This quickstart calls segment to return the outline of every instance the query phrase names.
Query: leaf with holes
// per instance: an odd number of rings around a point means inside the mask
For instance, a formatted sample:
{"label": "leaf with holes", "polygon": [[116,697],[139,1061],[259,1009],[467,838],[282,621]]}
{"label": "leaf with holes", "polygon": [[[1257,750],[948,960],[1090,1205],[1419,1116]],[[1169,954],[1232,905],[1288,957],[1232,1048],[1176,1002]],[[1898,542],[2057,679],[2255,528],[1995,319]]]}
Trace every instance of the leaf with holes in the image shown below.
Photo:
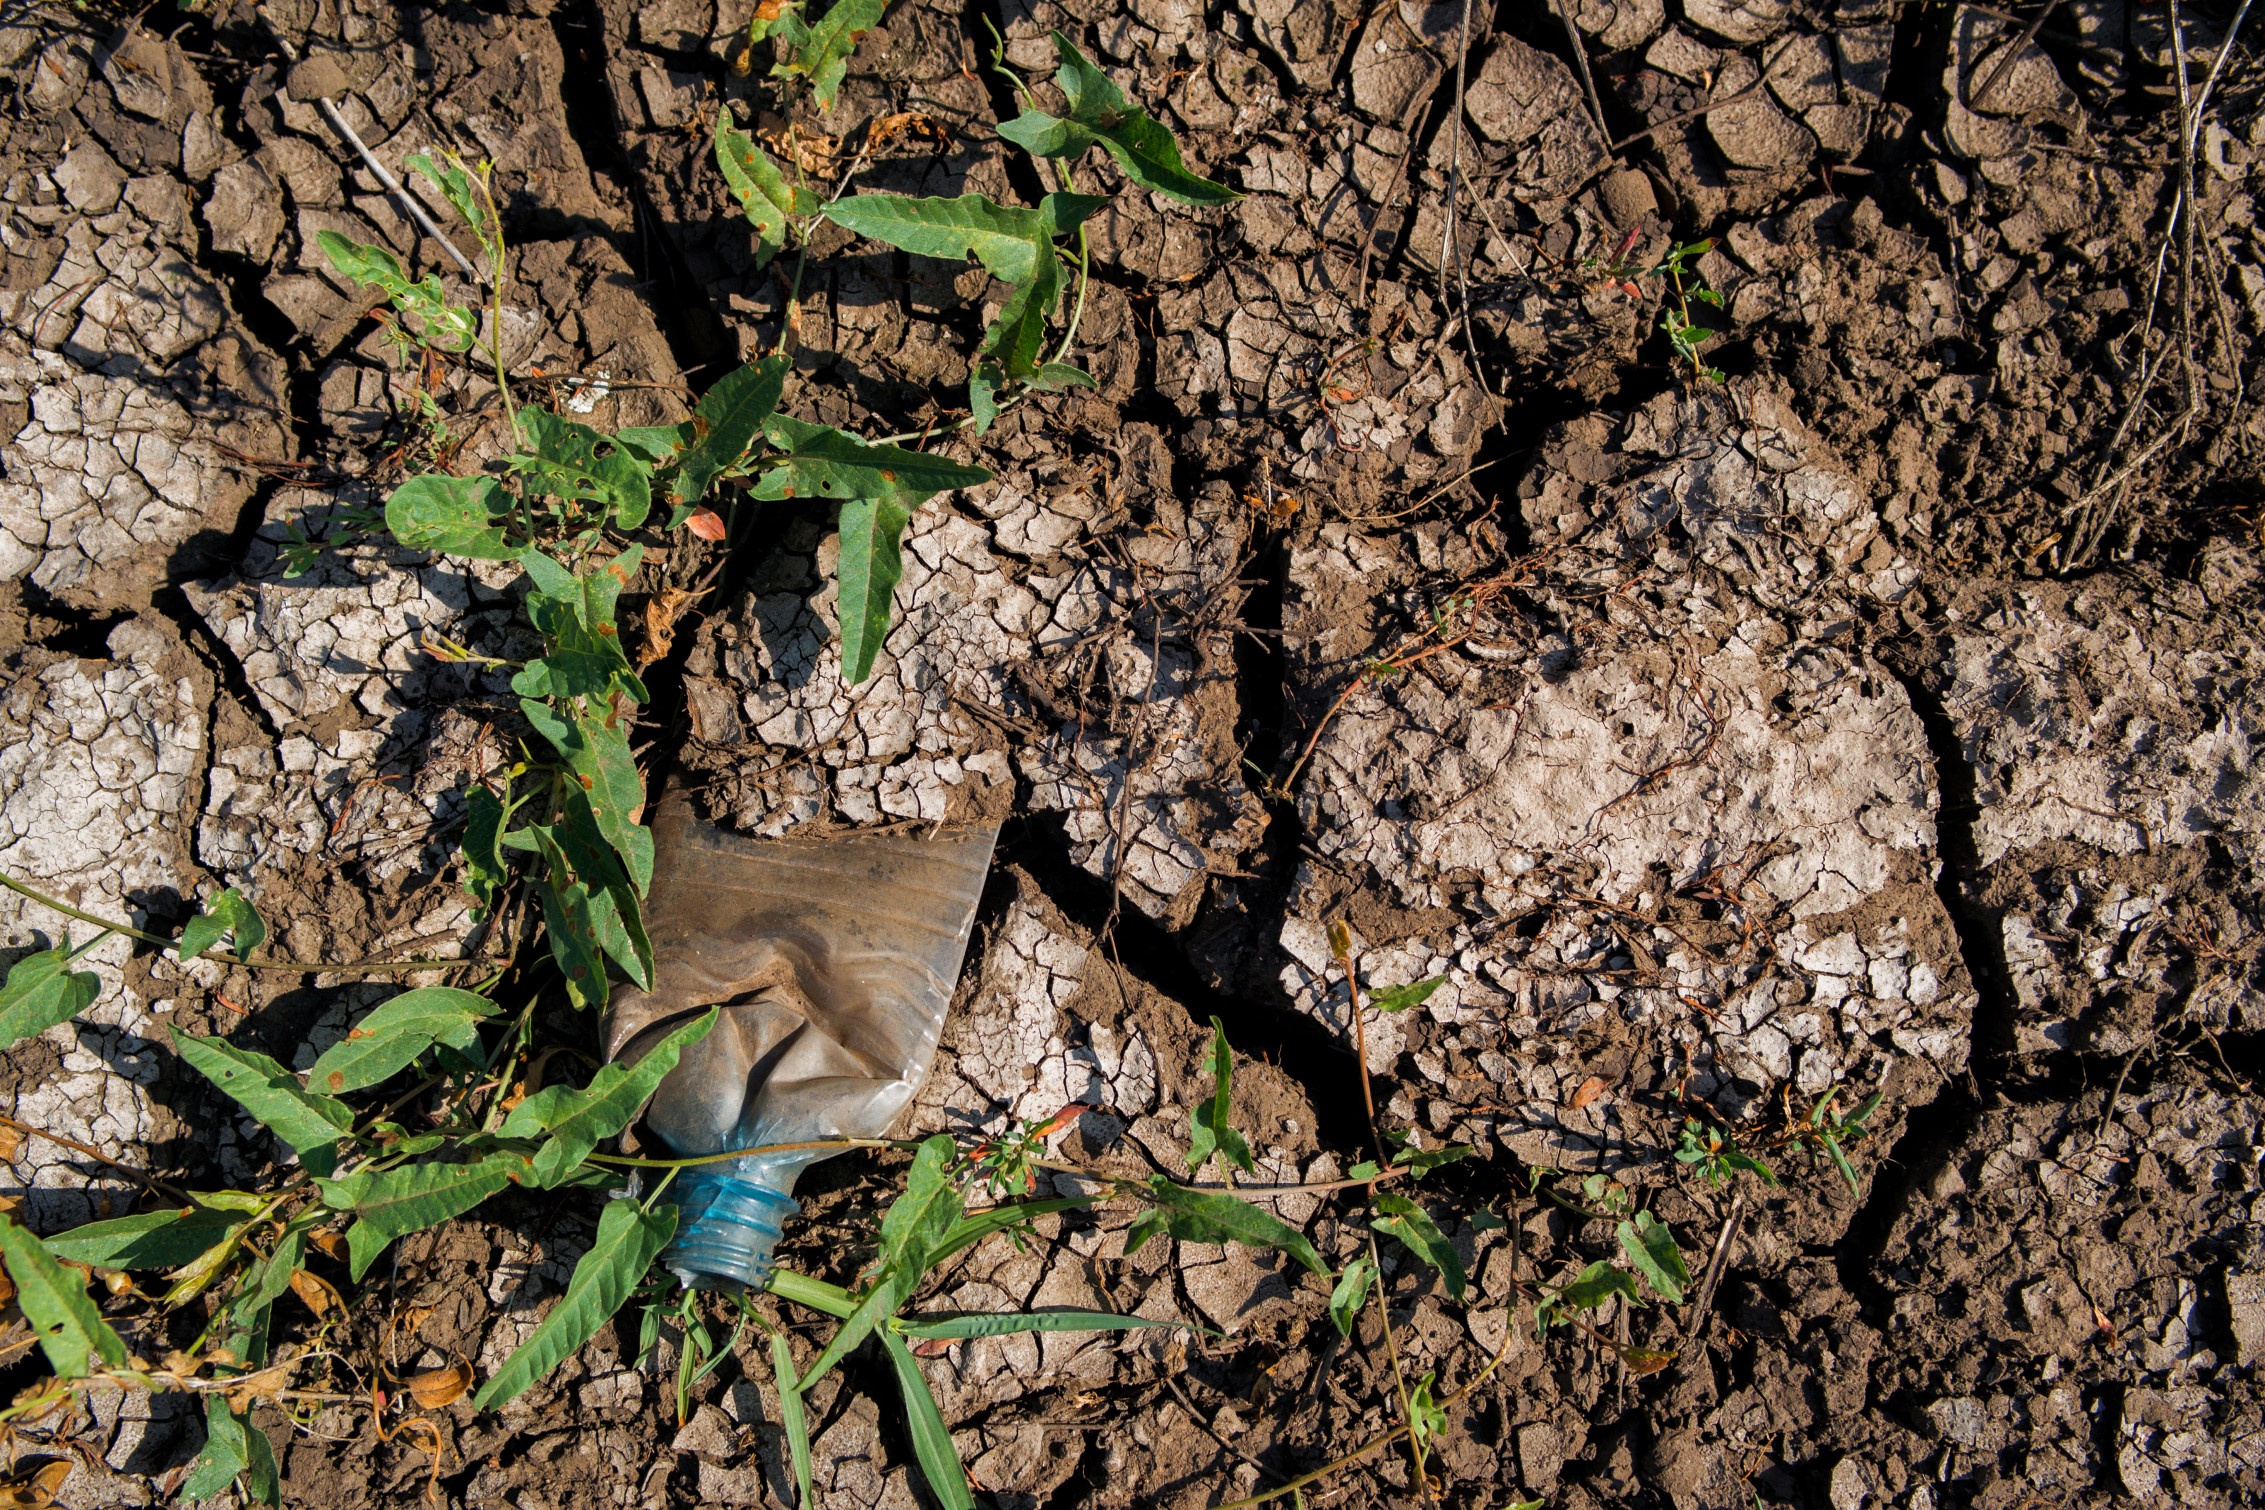
{"label": "leaf with holes", "polygon": [[1196,206],[1224,206],[1244,197],[1187,169],[1172,133],[1129,100],[1107,75],[1092,65],[1060,30],[1051,33],[1060,63],[1054,82],[1062,90],[1069,113],[1066,120],[1027,107],[1019,118],[999,126],[999,134],[1038,157],[1076,157],[1098,142],[1137,185]]}
{"label": "leaf with holes", "polygon": [[10,965],[4,986],[0,984],[0,1048],[5,1048],[72,1019],[95,1001],[100,989],[100,978],[91,972],[73,972],[69,967],[74,957],[67,940],[58,948],[24,956]]}
{"label": "leaf with holes", "polygon": [[437,474],[410,477],[390,494],[385,507],[386,528],[404,548],[480,560],[511,560],[520,553],[507,540],[504,526],[512,516],[511,498],[493,476],[461,477]]}
{"label": "leaf with holes", "polygon": [[232,951],[239,961],[248,959],[250,954],[267,936],[268,930],[253,904],[235,887],[229,887],[206,901],[199,914],[185,925],[177,946],[178,956],[184,960],[196,958],[219,943],[223,937],[233,935]]}
{"label": "leaf with holes", "polygon": [[549,1085],[515,1106],[501,1127],[503,1136],[530,1138],[548,1135],[533,1160],[533,1182],[544,1189],[555,1185],[574,1172],[597,1143],[622,1131],[677,1063],[684,1049],[705,1036],[717,1021],[717,1009],[712,1009],[671,1033],[631,1065],[612,1063],[599,1068],[587,1089]]}
{"label": "leaf with holes", "polygon": [[358,1282],[375,1259],[396,1239],[467,1213],[511,1183],[513,1173],[525,1168],[525,1159],[515,1154],[492,1154],[471,1163],[420,1163],[379,1170],[364,1170],[336,1179],[317,1180],[324,1201],[331,1209],[352,1212],[357,1218],[347,1232],[350,1277]]}
{"label": "leaf with holes", "polygon": [[646,1212],[635,1200],[614,1199],[602,1210],[594,1243],[576,1264],[565,1294],[525,1343],[503,1363],[473,1398],[473,1410],[485,1411],[515,1398],[574,1353],[622,1306],[676,1230],[678,1209],[664,1204]]}
{"label": "leaf with holes", "polygon": [[1237,1242],[1247,1246],[1281,1248],[1314,1274],[1328,1277],[1329,1271],[1304,1235],[1255,1205],[1222,1192],[1187,1189],[1159,1175],[1147,1181],[1153,1208],[1141,1216],[1128,1231],[1125,1251],[1128,1257],[1155,1235],[1166,1233],[1179,1240],[1206,1243]]}
{"label": "leaf with holes", "polygon": [[128,1363],[127,1349],[86,1293],[86,1275],[51,1256],[37,1237],[5,1216],[0,1216],[0,1256],[15,1287],[15,1304],[38,1337],[51,1369],[59,1379],[85,1378],[97,1362],[115,1369]]}
{"label": "leaf with holes", "polygon": [[1231,1124],[1232,1056],[1221,1019],[1214,1015],[1210,1020],[1214,1031],[1210,1054],[1210,1068],[1214,1083],[1212,1094],[1198,1103],[1191,1115],[1191,1132],[1187,1160],[1191,1175],[1199,1173],[1215,1152],[1232,1164],[1247,1172],[1254,1168],[1252,1155],[1245,1139]]}
{"label": "leaf with holes", "polygon": [[483,996],[449,987],[425,987],[404,992],[383,1003],[352,1028],[346,1037],[321,1054],[308,1072],[308,1084],[329,1095],[369,1088],[390,1078],[437,1044],[469,1052],[478,1042],[478,1023],[495,1013],[496,1005]]}
{"label": "leaf with holes", "polygon": [[525,478],[528,492],[561,500],[597,502],[608,510],[617,526],[628,531],[642,525],[651,508],[650,468],[638,453],[596,430],[531,404],[521,409],[518,422],[520,438],[529,449],[510,458],[509,466]]}
{"label": "leaf with holes", "polygon": [[313,1175],[328,1176],[337,1165],[337,1143],[351,1132],[353,1113],[344,1104],[306,1090],[295,1076],[264,1054],[236,1048],[219,1039],[175,1033],[175,1051],[195,1069],[227,1094],[296,1153],[302,1165]]}
{"label": "leaf with holes", "polygon": [[1384,1214],[1372,1222],[1373,1228],[1394,1238],[1424,1261],[1440,1271],[1453,1298],[1459,1303],[1465,1298],[1466,1276],[1460,1256],[1427,1212],[1412,1200],[1390,1192],[1382,1192],[1375,1196],[1375,1208]]}
{"label": "leaf with holes", "polygon": [[716,154],[719,167],[735,200],[758,233],[754,267],[761,270],[784,245],[791,219],[816,214],[821,204],[807,189],[787,182],[783,174],[751,136],[735,128],[728,107],[719,107],[716,128]]}

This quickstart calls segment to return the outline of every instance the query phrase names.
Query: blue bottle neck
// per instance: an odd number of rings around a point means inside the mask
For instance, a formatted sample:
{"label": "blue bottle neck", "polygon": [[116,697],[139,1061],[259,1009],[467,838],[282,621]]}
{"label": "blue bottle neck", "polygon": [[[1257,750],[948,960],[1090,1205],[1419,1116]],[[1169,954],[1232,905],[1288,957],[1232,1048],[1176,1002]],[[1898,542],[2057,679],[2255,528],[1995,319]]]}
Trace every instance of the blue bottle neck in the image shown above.
{"label": "blue bottle neck", "polygon": [[673,1188],[679,1210],[678,1232],[660,1259],[688,1288],[759,1291],[768,1285],[774,1264],[773,1253],[785,1221],[799,1211],[799,1204],[787,1193],[801,1170],[799,1164],[781,1169],[777,1165],[726,1172],[731,1166],[698,1166],[681,1171]]}

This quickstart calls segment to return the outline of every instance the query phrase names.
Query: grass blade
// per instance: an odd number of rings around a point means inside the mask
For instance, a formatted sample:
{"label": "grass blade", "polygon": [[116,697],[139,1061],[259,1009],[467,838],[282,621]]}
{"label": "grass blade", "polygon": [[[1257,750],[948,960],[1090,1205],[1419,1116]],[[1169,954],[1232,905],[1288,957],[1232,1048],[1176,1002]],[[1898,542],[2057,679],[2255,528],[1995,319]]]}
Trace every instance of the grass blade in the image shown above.
{"label": "grass blade", "polygon": [[1093,1206],[1100,1198],[1096,1196],[1072,1196],[1004,1205],[965,1215],[953,1224],[931,1254],[931,1265],[939,1263],[992,1234],[1019,1226],[1044,1215]]}
{"label": "grass blade", "polygon": [[908,1429],[917,1459],[934,1498],[947,1510],[973,1510],[973,1502],[964,1470],[942,1415],[907,1343],[886,1330],[881,1336],[895,1369],[906,1407]]}
{"label": "grass blade", "polygon": [[472,1401],[474,1410],[491,1409],[519,1395],[579,1349],[622,1306],[676,1230],[677,1208],[663,1205],[647,1212],[633,1199],[611,1200],[601,1215],[595,1242],[576,1265],[566,1293],[535,1331],[481,1388]]}
{"label": "grass blade", "polygon": [[774,1269],[768,1287],[771,1293],[781,1298],[841,1319],[849,1318],[858,1308],[858,1298],[849,1291],[821,1280],[785,1269]]}
{"label": "grass blade", "polygon": [[798,1505],[807,1510],[814,1504],[811,1483],[811,1448],[803,1399],[796,1383],[796,1374],[789,1345],[783,1333],[773,1331],[769,1337],[771,1358],[780,1398],[781,1421],[787,1441],[792,1471],[798,1494]]}

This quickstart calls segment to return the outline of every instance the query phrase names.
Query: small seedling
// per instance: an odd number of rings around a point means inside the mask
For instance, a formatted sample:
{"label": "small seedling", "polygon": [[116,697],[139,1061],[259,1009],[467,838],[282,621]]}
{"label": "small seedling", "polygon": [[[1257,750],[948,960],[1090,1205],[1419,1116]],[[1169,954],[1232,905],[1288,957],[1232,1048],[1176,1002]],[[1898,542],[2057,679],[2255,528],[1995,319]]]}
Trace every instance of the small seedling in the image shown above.
{"label": "small seedling", "polygon": [[1838,1171],[1853,1194],[1862,1195],[1861,1184],[1844,1150],[1869,1134],[1868,1122],[1882,1104],[1883,1092],[1873,1092],[1845,1117],[1835,1114],[1836,1094],[1829,1094],[1817,1103],[1806,1120],[1793,1130],[1792,1140],[1822,1150]]}
{"label": "small seedling", "polygon": [[1652,279],[1665,279],[1667,307],[1662,311],[1660,328],[1667,336],[1677,359],[1688,366],[1693,376],[1722,385],[1727,375],[1705,361],[1700,348],[1719,332],[1696,324],[1690,311],[1693,301],[1721,310],[1725,305],[1721,293],[1706,285],[1695,263],[1713,249],[1712,238],[1673,244],[1659,262],[1647,265],[1630,257],[1643,232],[1641,225],[1630,228],[1610,259],[1591,257],[1583,259],[1582,271],[1640,301],[1647,297],[1643,284]]}
{"label": "small seedling", "polygon": [[1674,1158],[1679,1162],[1696,1166],[1716,1186],[1726,1185],[1738,1172],[1752,1173],[1769,1186],[1780,1183],[1773,1171],[1759,1160],[1739,1148],[1733,1136],[1727,1130],[1693,1119],[1685,1119]]}

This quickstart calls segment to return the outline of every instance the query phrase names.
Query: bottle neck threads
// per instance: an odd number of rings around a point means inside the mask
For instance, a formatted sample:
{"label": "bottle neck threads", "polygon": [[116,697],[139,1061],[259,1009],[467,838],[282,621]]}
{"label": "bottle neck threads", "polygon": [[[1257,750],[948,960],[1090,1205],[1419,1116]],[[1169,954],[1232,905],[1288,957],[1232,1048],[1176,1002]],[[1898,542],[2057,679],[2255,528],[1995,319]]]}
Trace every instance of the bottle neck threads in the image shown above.
{"label": "bottle neck threads", "polygon": [[709,1166],[681,1170],[673,1188],[680,1214],[677,1233],[660,1260],[690,1289],[762,1291],[768,1285],[774,1264],[773,1252],[785,1221],[799,1211],[799,1204],[788,1194],[800,1167],[749,1170],[755,1179]]}

